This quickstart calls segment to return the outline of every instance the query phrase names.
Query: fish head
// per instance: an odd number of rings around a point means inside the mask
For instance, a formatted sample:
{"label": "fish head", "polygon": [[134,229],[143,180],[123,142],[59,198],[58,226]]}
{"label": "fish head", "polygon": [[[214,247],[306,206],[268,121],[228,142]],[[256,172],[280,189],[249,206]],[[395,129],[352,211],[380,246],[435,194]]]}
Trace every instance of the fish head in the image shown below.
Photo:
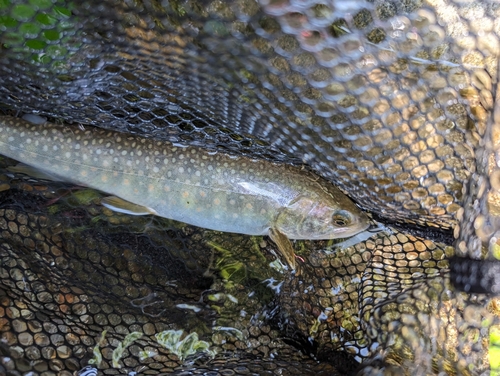
{"label": "fish head", "polygon": [[365,230],[369,227],[369,220],[366,214],[362,211],[350,200],[339,191],[340,196],[321,195],[320,197],[301,196],[297,198],[281,210],[276,219],[276,228],[291,239],[304,239],[315,240],[326,239],[347,238],[355,235]]}

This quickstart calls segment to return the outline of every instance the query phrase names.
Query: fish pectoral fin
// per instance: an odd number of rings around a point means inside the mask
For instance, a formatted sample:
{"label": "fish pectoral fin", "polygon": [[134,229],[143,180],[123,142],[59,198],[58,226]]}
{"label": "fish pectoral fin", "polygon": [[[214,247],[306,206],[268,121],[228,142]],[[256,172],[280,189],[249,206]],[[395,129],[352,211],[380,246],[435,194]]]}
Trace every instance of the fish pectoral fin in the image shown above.
{"label": "fish pectoral fin", "polygon": [[44,171],[31,166],[27,165],[23,163],[19,163],[18,165],[12,166],[7,167],[7,171],[15,173],[21,173],[29,176],[34,178],[47,180],[54,181],[61,181],[61,179],[56,176]]}
{"label": "fish pectoral fin", "polygon": [[111,210],[116,212],[123,213],[131,215],[157,215],[157,212],[155,210],[148,207],[136,204],[130,202],[115,196],[109,196],[101,199],[101,204],[107,208]]}
{"label": "fish pectoral fin", "polygon": [[273,228],[269,228],[269,236],[274,243],[278,246],[278,249],[288,265],[294,271],[296,267],[295,255],[294,250],[292,244],[286,235],[281,232],[277,229]]}

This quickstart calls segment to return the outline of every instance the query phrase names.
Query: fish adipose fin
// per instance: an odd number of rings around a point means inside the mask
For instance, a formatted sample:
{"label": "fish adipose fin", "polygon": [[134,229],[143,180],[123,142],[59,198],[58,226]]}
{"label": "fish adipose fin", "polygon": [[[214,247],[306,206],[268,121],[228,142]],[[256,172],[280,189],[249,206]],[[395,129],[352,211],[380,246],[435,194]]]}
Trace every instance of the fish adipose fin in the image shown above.
{"label": "fish adipose fin", "polygon": [[292,245],[288,237],[277,229],[273,228],[269,228],[269,235],[272,241],[277,245],[280,252],[282,256],[286,261],[286,262],[292,270],[296,269],[295,253]]}
{"label": "fish adipose fin", "polygon": [[101,199],[101,204],[107,208],[113,211],[126,214],[133,215],[157,215],[157,212],[155,210],[148,207],[132,203],[115,196],[109,196]]}

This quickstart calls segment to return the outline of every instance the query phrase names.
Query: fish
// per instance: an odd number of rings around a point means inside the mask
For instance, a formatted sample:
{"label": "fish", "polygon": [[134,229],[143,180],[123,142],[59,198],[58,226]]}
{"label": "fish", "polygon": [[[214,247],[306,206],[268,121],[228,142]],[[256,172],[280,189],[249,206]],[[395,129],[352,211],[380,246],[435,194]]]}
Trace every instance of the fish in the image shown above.
{"label": "fish", "polygon": [[111,195],[103,198],[101,203],[112,210],[135,215],[154,215],[217,231],[250,235],[268,235],[276,244],[281,255],[292,270],[296,269],[295,254],[290,240],[307,239],[312,240],[346,238],[356,235],[370,227],[367,215],[333,184],[303,167],[240,156],[198,147],[174,144],[170,142],[93,127],[68,126],[46,122],[38,124],[10,116],[0,116],[0,154],[16,160],[48,175],[52,178],[92,188]]}

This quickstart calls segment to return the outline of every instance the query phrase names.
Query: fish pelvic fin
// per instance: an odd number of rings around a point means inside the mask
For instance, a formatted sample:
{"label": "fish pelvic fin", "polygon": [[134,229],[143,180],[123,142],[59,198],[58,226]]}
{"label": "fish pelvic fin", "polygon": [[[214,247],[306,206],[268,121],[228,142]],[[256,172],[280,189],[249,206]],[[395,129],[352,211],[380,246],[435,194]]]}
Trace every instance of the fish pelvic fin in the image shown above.
{"label": "fish pelvic fin", "polygon": [[107,208],[113,211],[126,214],[139,216],[142,215],[157,215],[157,213],[154,209],[144,206],[133,203],[120,198],[115,196],[109,196],[101,199],[101,204]]}
{"label": "fish pelvic fin", "polygon": [[37,179],[40,179],[52,181],[62,181],[57,176],[46,171],[27,165],[23,163],[19,163],[16,165],[7,167],[7,171],[14,173],[21,173]]}
{"label": "fish pelvic fin", "polygon": [[295,270],[296,266],[295,253],[291,242],[286,235],[281,232],[275,228],[269,228],[269,236],[273,242],[277,245],[279,251],[286,262],[291,269],[291,270]]}

